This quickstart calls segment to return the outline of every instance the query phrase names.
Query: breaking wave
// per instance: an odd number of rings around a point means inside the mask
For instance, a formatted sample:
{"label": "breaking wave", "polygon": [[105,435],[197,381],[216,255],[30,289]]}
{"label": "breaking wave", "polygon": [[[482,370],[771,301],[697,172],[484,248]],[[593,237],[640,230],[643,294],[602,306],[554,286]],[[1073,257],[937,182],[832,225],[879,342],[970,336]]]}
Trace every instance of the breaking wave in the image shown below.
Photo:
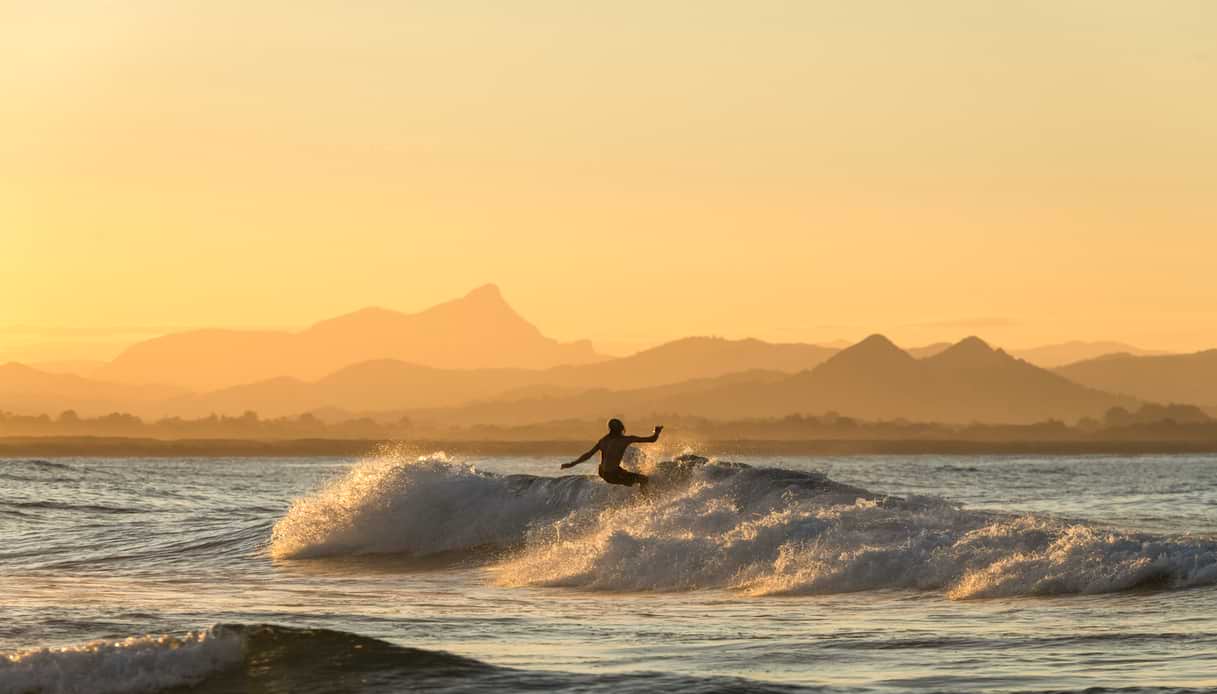
{"label": "breaking wave", "polygon": [[114,641],[95,641],[79,645],[59,648],[35,648],[0,655],[0,691],[17,693],[36,692],[51,694],[146,692],[197,684],[213,674],[239,663],[242,658],[242,646],[239,632],[218,627],[181,636],[159,635],[136,636]]}
{"label": "breaking wave", "polygon": [[598,675],[505,668],[445,652],[400,646],[385,641],[336,630],[236,624],[216,626],[180,637],[165,635],[136,636],[116,641],[99,641],[63,648],[41,648],[0,655],[0,692],[55,694],[125,694],[184,689],[202,694],[258,691],[295,693],[437,691],[482,692],[525,691],[647,692],[663,689],[700,692],[793,692],[807,689],[727,677],[695,677],[664,673],[637,673]]}
{"label": "breaking wave", "polygon": [[491,548],[497,550],[490,568],[499,583],[510,586],[557,586],[594,590],[633,591],[735,590],[754,595],[816,594],[889,589],[939,591],[954,599],[1121,591],[1141,587],[1174,589],[1217,583],[1217,540],[1141,534],[1041,516],[972,511],[937,498],[895,498],[835,482],[818,473],[748,466],[686,455],[664,463],[646,463],[654,481],[650,496],[582,475],[554,478],[486,473],[439,454],[412,459],[396,453],[363,461],[314,494],[298,499],[273,529],[270,552],[280,559],[386,553],[418,557]]}

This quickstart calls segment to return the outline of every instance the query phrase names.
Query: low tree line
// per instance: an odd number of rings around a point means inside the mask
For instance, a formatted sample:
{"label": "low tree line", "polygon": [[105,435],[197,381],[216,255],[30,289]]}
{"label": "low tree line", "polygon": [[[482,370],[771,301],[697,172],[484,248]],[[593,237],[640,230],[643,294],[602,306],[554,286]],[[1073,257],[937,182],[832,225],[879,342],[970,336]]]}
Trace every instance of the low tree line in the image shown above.
{"label": "low tree line", "polygon": [[239,416],[212,415],[196,419],[173,417],[147,421],[127,413],[115,413],[93,418],[80,417],[70,409],[53,418],[47,415],[25,416],[0,411],[0,435],[13,436],[106,436],[186,439],[199,438],[264,439],[317,438],[390,439],[408,436],[412,427],[407,417],[384,420],[362,417],[327,422],[310,413],[289,417],[262,419],[256,412],[248,411]]}
{"label": "low tree line", "polygon": [[[645,428],[657,422],[669,426],[669,432],[696,439],[713,440],[922,440],[1009,441],[1074,441],[1105,440],[1217,441],[1217,423],[1198,408],[1187,405],[1146,405],[1133,412],[1116,406],[1100,418],[1086,418],[1072,425],[1054,419],[1027,425],[985,424],[956,425],[905,420],[866,421],[831,412],[819,415],[794,414],[780,418],[717,421],[668,413],[654,413],[641,417],[627,413],[614,413]],[[0,411],[0,436],[119,437],[174,439],[279,439],[444,440],[525,441],[583,439],[597,435],[604,422],[574,419],[519,426],[450,426],[439,423],[415,422],[403,416],[358,417],[326,421],[311,413],[290,417],[264,419],[251,410],[239,416],[212,415],[196,419],[168,418],[150,421],[123,412],[87,419],[70,410],[53,417],[47,415],[27,416]]]}

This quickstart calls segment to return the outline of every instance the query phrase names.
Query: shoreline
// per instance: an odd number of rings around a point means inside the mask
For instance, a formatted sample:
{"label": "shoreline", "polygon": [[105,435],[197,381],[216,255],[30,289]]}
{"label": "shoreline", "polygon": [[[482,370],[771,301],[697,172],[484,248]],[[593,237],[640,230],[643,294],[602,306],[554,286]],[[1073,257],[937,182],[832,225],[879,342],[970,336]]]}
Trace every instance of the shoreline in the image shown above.
{"label": "shoreline", "polygon": [[[0,437],[0,458],[35,457],[191,457],[212,458],[235,457],[365,457],[385,447],[415,450],[422,454],[441,450],[464,455],[575,455],[586,441],[562,440],[503,441],[439,440],[390,441],[363,439],[167,439],[83,436],[79,437]],[[1085,455],[1133,455],[1217,453],[1217,441],[1121,441],[1117,440],[1067,441],[982,441],[958,439],[929,440],[911,439],[819,439],[811,440],[743,440],[702,442],[697,452],[706,455]]]}

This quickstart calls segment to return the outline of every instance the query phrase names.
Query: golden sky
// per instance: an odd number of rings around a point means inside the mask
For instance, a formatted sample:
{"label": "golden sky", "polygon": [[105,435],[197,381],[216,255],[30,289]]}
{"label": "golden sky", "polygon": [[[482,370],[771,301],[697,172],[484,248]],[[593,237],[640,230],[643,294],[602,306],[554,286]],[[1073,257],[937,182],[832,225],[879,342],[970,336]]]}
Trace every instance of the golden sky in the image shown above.
{"label": "golden sky", "polygon": [[553,337],[593,339],[610,353],[691,333],[793,340],[854,339],[879,330],[908,345],[976,333],[1011,348],[1069,339],[1119,339],[1156,349],[1217,347],[1217,3],[1208,1],[1016,0],[671,2],[261,1],[66,0],[48,3],[0,1],[0,297],[0,341],[105,343],[174,326],[294,327],[370,304],[413,311],[495,281],[518,310]]}

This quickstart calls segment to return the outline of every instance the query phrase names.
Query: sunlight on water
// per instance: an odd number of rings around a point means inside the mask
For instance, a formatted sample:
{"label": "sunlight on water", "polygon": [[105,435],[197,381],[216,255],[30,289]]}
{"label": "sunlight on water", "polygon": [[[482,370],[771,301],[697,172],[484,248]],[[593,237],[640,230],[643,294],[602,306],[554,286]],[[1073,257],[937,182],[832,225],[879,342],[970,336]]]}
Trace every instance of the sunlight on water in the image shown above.
{"label": "sunlight on water", "polygon": [[6,620],[0,626],[0,691],[41,687],[46,691],[88,691],[80,673],[106,672],[108,692],[199,681],[218,692],[269,684],[247,666],[253,654],[279,659],[273,685],[307,691],[320,654],[363,653],[353,671],[379,674],[388,688],[467,686],[486,689],[537,686],[649,691],[658,683],[636,673],[662,673],[670,687],[729,687],[729,676],[780,684],[899,690],[918,686],[950,691],[1076,689],[1094,686],[1217,686],[1217,572],[1217,457],[912,457],[799,458],[667,463],[658,457],[634,461],[656,477],[655,492],[647,499],[582,474],[554,479],[555,459],[469,458],[389,452],[371,460],[80,460],[3,462],[0,526],[8,540],[0,555]]}

